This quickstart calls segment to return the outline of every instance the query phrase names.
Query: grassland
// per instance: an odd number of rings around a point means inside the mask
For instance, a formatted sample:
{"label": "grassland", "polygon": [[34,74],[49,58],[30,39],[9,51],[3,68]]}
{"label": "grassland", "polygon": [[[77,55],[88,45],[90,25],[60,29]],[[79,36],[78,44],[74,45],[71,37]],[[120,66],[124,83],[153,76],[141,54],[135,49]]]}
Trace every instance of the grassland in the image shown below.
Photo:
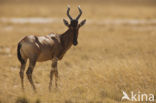
{"label": "grassland", "polygon": [[[108,3],[99,0],[98,2],[92,1],[74,1],[71,0],[62,2],[58,1],[44,2],[36,1],[32,3],[30,2],[9,2],[1,1],[0,6],[0,18],[29,18],[34,17],[53,18],[57,18],[58,20],[52,23],[39,24],[37,23],[21,23],[4,22],[0,19],[0,103],[26,103],[27,100],[30,103],[121,103],[122,89],[128,93],[131,91],[146,93],[152,93],[156,96],[156,23],[123,23],[111,24],[102,22],[105,20],[135,20],[144,20],[148,22],[150,20],[156,20],[156,6],[155,2],[147,4],[122,4],[114,2]],[[58,66],[60,79],[59,80],[59,87],[56,89],[54,85],[50,94],[48,90],[49,76],[51,61],[41,63],[37,63],[33,75],[34,80],[37,87],[38,93],[34,93],[25,75],[25,92],[23,93],[21,89],[19,74],[19,62],[16,56],[16,47],[19,40],[23,37],[30,34],[39,35],[45,35],[51,32],[62,33],[67,29],[62,22],[62,18],[67,18],[66,13],[66,5],[71,4],[71,15],[75,16],[78,12],[76,6],[80,4],[83,11],[81,19],[86,18],[87,22],[85,26],[81,28],[79,33],[78,46],[71,48],[64,57],[62,61],[60,61]]]}

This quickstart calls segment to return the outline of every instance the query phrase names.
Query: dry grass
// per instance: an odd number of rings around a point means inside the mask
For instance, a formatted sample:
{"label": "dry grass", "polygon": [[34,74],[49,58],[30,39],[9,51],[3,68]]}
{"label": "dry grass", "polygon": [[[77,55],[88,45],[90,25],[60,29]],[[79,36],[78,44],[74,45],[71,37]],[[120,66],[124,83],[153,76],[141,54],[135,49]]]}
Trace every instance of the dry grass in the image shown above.
{"label": "dry grass", "polygon": [[[32,23],[20,24],[8,23],[0,21],[0,103],[72,103],[121,103],[122,89],[128,92],[133,91],[140,91],[146,93],[153,93],[156,95],[156,48],[156,24],[137,24],[133,25],[127,24],[119,24],[115,25],[111,24],[103,24],[98,22],[104,19],[144,19],[148,20],[152,19],[156,19],[156,6],[148,5],[128,5],[110,4],[108,5],[103,2],[98,2],[100,3],[85,1],[87,2],[71,1],[68,1],[61,3],[56,2],[52,3],[34,3],[31,6],[29,2],[23,3],[14,3],[4,2],[0,4],[0,17],[5,17],[9,18],[14,17],[50,17],[57,18],[60,20],[53,23],[43,24],[30,24]],[[62,17],[66,17],[66,4],[70,4],[72,9],[71,14],[76,16],[77,12],[76,6],[80,4],[84,12],[84,13],[81,19],[86,18],[88,21],[86,25],[80,29],[79,41],[79,45],[70,49],[65,56],[62,61],[60,61],[58,66],[60,79],[59,82],[59,87],[57,90],[54,85],[51,93],[48,92],[49,74],[51,61],[41,63],[37,63],[34,71],[33,76],[38,92],[37,94],[33,93],[32,89],[25,75],[25,94],[21,90],[19,74],[19,63],[16,56],[16,47],[19,40],[26,35],[34,34],[37,35],[45,35],[51,32],[62,33],[67,29],[62,22]],[[93,20],[96,22],[91,22]]]}

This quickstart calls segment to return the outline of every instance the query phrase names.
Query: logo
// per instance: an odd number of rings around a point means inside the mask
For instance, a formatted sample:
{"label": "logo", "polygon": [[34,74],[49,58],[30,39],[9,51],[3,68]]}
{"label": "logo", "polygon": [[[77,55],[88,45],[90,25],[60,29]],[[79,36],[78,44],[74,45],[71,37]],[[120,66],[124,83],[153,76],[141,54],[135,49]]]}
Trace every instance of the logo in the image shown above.
{"label": "logo", "polygon": [[154,102],[154,94],[149,93],[151,94],[142,93],[139,91],[136,93],[132,91],[131,91],[129,96],[125,91],[122,91],[123,95],[121,99],[121,101],[125,100],[132,101],[136,101],[134,102],[139,101],[143,101],[141,102],[145,101]]}

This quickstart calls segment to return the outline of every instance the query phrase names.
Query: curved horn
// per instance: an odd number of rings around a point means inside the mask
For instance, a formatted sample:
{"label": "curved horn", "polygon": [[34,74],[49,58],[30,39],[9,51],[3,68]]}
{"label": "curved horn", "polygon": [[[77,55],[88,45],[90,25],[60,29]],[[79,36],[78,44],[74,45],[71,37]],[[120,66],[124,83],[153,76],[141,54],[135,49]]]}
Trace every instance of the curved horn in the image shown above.
{"label": "curved horn", "polygon": [[80,6],[78,6],[79,14],[76,18],[76,20],[78,20],[82,14],[82,10],[81,10]]}
{"label": "curved horn", "polygon": [[70,9],[69,5],[68,7],[67,11],[67,15],[71,21],[73,20],[69,13]]}

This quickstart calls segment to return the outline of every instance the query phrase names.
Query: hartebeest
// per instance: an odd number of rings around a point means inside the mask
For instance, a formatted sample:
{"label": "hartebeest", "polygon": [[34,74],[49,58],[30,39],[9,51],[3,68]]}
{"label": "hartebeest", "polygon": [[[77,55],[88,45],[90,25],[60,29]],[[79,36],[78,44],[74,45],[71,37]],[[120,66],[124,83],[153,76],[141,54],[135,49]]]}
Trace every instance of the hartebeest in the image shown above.
{"label": "hartebeest", "polygon": [[44,36],[35,36],[33,35],[24,37],[18,44],[17,51],[17,55],[19,60],[21,64],[20,70],[19,75],[20,73],[21,83],[22,88],[24,91],[24,72],[27,60],[28,58],[29,60],[29,66],[26,73],[29,81],[32,86],[34,91],[36,91],[36,88],[33,81],[32,77],[32,73],[34,69],[36,62],[51,60],[52,60],[52,68],[50,72],[50,79],[49,86],[49,90],[51,90],[53,76],[55,75],[55,84],[57,88],[58,73],[57,66],[58,59],[59,60],[61,60],[67,51],[72,45],[72,43],[75,47],[78,43],[77,41],[79,28],[85,24],[86,20],[81,21],[78,25],[78,21],[82,13],[82,12],[79,6],[78,8],[79,12],[79,15],[74,20],[69,13],[70,9],[68,6],[67,12],[67,16],[68,16],[70,20],[70,25],[67,20],[63,19],[64,24],[68,27],[68,30],[66,31],[62,34],[51,34]]}

